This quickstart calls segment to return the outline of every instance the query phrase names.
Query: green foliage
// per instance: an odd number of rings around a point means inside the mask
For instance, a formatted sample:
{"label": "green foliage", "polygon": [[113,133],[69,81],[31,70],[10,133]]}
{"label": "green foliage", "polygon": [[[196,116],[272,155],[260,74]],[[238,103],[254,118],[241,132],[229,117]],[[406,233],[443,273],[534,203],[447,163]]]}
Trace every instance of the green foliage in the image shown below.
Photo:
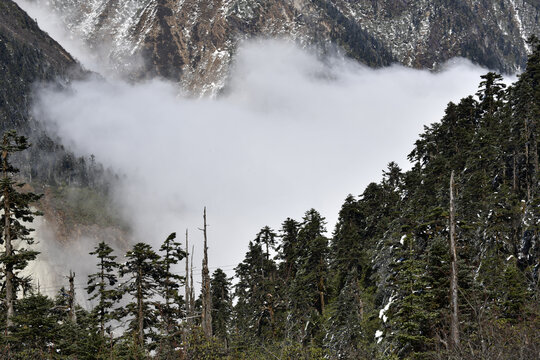
{"label": "green foliage", "polygon": [[211,282],[212,304],[213,307],[212,322],[213,333],[215,337],[227,343],[229,338],[229,331],[231,326],[232,308],[231,279],[227,277],[225,273],[219,268],[213,272]]}
{"label": "green foliage", "polygon": [[90,255],[95,255],[98,259],[98,272],[88,276],[88,285],[86,289],[88,294],[91,295],[89,299],[91,301],[97,299],[98,302],[91,312],[99,325],[101,335],[105,336],[105,331],[110,332],[110,327],[107,325],[109,321],[116,318],[113,307],[120,299],[121,295],[115,286],[118,280],[116,272],[120,266],[115,260],[116,256],[112,255],[113,249],[104,242],[100,242],[95,249]]}
{"label": "green foliage", "polygon": [[152,341],[156,336],[154,329],[158,322],[158,311],[159,303],[154,298],[158,294],[158,285],[163,274],[163,270],[160,263],[161,257],[153,251],[150,245],[143,243],[137,243],[126,254],[127,261],[122,265],[119,272],[123,280],[121,286],[121,290],[123,294],[128,296],[128,304],[119,311],[120,318],[127,318],[127,328],[126,335],[132,338],[135,338],[139,347],[144,348],[146,342],[145,338],[146,334]]}

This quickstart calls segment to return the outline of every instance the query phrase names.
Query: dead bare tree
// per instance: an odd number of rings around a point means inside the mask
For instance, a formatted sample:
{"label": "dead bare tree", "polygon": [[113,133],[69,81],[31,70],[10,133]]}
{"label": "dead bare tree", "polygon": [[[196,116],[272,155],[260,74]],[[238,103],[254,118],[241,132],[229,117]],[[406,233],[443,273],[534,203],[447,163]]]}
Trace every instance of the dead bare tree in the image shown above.
{"label": "dead bare tree", "polygon": [[454,172],[452,170],[450,180],[450,205],[449,234],[451,262],[450,285],[451,308],[452,310],[450,328],[450,343],[452,347],[459,347],[459,329],[458,306],[458,292],[457,269],[457,255],[455,235],[455,215],[454,192]]}
{"label": "dead bare tree", "polygon": [[202,230],[204,235],[204,251],[202,265],[202,326],[204,334],[208,338],[212,338],[212,313],[211,315],[212,306],[210,284],[210,279],[208,266],[207,241],[207,231],[206,210],[205,206],[203,216],[204,225]]}

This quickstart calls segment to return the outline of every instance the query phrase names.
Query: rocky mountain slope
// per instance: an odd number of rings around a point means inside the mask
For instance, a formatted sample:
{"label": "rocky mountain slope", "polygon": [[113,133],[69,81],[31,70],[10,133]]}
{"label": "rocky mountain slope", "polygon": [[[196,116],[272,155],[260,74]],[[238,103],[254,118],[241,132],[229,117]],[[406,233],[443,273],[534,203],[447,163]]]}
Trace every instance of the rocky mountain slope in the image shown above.
{"label": "rocky mountain slope", "polygon": [[290,38],[304,45],[313,44],[326,50],[336,43],[349,56],[374,67],[398,62],[411,67],[433,69],[452,57],[463,56],[479,64],[498,71],[513,72],[523,68],[527,52],[526,39],[532,34],[540,34],[539,3],[535,0],[461,0],[457,1],[439,0],[362,0],[358,1],[340,0],[126,0],[31,0],[50,7],[60,15],[68,29],[112,60],[118,69],[129,73],[142,58],[144,64],[135,72],[140,76],[161,76],[181,82],[186,88],[199,93],[212,93],[222,88],[236,47],[244,39],[269,36]]}
{"label": "rocky mountain slope", "polygon": [[56,79],[65,81],[80,70],[76,61],[54,40],[41,31],[33,20],[12,1],[1,1],[0,6],[0,74],[0,90],[0,123],[3,130],[10,126],[20,127],[27,124],[29,110],[30,90],[33,83],[43,81],[51,81]]}
{"label": "rocky mountain slope", "polygon": [[34,87],[46,82],[61,87],[66,86],[70,81],[83,78],[89,75],[67,51],[39,28],[35,21],[28,16],[17,4],[10,0],[1,0],[0,5],[0,134],[9,129],[14,129],[30,138],[33,145],[18,158],[17,164],[27,184],[23,190],[33,191],[44,195],[38,207],[45,213],[34,225],[37,231],[33,236],[40,242],[39,249],[48,254],[38,259],[35,266],[47,268],[38,277],[42,284],[51,285],[51,282],[62,279],[64,274],[56,271],[66,271],[65,266],[58,269],[53,267],[59,261],[51,256],[51,248],[57,255],[65,247],[80,243],[83,255],[88,252],[83,240],[92,242],[106,239],[117,247],[125,243],[125,234],[106,194],[107,172],[93,159],[77,158],[54,137],[49,136],[41,123],[32,117],[31,108]]}

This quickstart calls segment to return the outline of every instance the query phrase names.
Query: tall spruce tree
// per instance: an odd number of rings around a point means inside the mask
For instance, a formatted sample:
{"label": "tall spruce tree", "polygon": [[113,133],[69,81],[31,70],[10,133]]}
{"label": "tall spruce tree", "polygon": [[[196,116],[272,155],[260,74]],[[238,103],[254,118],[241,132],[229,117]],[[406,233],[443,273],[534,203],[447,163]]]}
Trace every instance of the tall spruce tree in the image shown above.
{"label": "tall spruce tree", "polygon": [[89,275],[86,289],[88,294],[91,295],[89,299],[91,301],[97,299],[97,303],[92,312],[98,322],[101,336],[104,336],[106,331],[110,333],[110,328],[106,325],[115,318],[114,305],[120,300],[121,294],[115,285],[117,284],[117,272],[120,266],[115,260],[116,256],[112,255],[113,250],[109,245],[104,242],[100,242],[90,254],[96,256],[98,260],[97,268],[99,272]]}
{"label": "tall spruce tree", "polygon": [[178,290],[185,281],[184,277],[175,273],[172,267],[180,262],[187,255],[181,247],[181,243],[174,241],[176,237],[176,233],[171,233],[165,240],[160,249],[162,253],[163,278],[161,281],[162,293],[165,303],[162,309],[162,316],[165,321],[167,331],[169,334],[172,330],[173,323],[181,317],[179,304],[181,301],[181,297]]}
{"label": "tall spruce tree", "polygon": [[120,275],[124,279],[121,285],[122,293],[129,296],[129,302],[123,309],[121,316],[128,317],[127,334],[133,337],[139,349],[145,349],[145,338],[155,339],[155,328],[158,323],[158,315],[156,298],[159,294],[159,284],[163,274],[160,256],[152,249],[150,245],[143,243],[137,243],[126,254],[127,261],[120,267]]}
{"label": "tall spruce tree", "polygon": [[245,339],[256,338],[263,340],[272,339],[275,334],[275,306],[274,302],[275,292],[275,279],[276,265],[274,261],[266,258],[266,255],[260,243],[250,242],[248,246],[248,250],[242,263],[237,266],[235,270],[238,281],[235,287],[235,295],[237,302],[234,309],[236,330],[239,336]]}
{"label": "tall spruce tree", "polygon": [[289,296],[290,302],[291,315],[288,325],[288,330],[291,336],[307,346],[315,340],[320,343],[321,339],[322,317],[327,302],[328,290],[327,285],[328,271],[328,239],[324,236],[325,230],[325,220],[316,210],[312,209],[305,213],[298,235],[298,248],[296,261],[298,265],[298,269],[292,282]]}
{"label": "tall spruce tree", "polygon": [[217,268],[212,275],[211,284],[213,311],[213,332],[214,336],[223,341],[227,345],[229,341],[229,330],[231,325],[232,307],[231,280],[222,269]]}
{"label": "tall spruce tree", "polygon": [[0,190],[3,213],[0,218],[0,229],[2,233],[2,243],[5,249],[4,253],[0,256],[0,260],[5,276],[4,281],[6,312],[6,324],[8,328],[13,325],[14,307],[18,284],[24,283],[24,279],[17,276],[26,267],[28,262],[35,259],[38,252],[21,247],[15,248],[14,242],[33,244],[33,239],[29,236],[33,230],[24,224],[31,223],[39,212],[31,209],[30,204],[39,200],[41,196],[30,192],[21,192],[24,183],[17,182],[15,175],[20,171],[13,166],[10,160],[10,155],[28,149],[30,145],[24,136],[18,136],[15,131],[6,131],[0,144],[1,156],[2,177],[0,181]]}
{"label": "tall spruce tree", "polygon": [[162,271],[160,283],[160,295],[163,297],[164,303],[159,305],[159,313],[162,325],[161,326],[164,334],[160,342],[158,353],[162,359],[171,358],[178,355],[175,350],[181,342],[180,319],[182,317],[183,299],[179,292],[181,286],[185,280],[183,276],[176,274],[173,270],[173,266],[179,263],[187,254],[181,249],[181,243],[174,241],[176,237],[176,233],[171,233],[165,240],[160,249],[162,256],[161,261]]}

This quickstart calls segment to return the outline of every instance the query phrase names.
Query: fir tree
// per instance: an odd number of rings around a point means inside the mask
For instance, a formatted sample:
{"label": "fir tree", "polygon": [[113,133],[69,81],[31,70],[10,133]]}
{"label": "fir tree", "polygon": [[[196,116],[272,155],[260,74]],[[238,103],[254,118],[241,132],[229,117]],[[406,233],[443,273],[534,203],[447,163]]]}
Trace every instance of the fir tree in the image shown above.
{"label": "fir tree", "polygon": [[150,245],[143,243],[137,243],[126,254],[127,261],[120,267],[120,274],[124,280],[120,286],[124,294],[129,296],[129,302],[122,310],[121,315],[124,317],[128,316],[127,335],[131,335],[134,342],[140,349],[145,349],[145,339],[147,334],[151,339],[155,339],[155,333],[154,328],[158,322],[155,296],[159,295],[159,283],[163,274],[162,267],[160,263],[161,259],[159,255],[153,251]]}
{"label": "fir tree", "polygon": [[165,240],[160,249],[163,255],[161,261],[162,271],[160,284],[161,290],[161,295],[165,302],[159,306],[159,310],[162,321],[162,326],[165,336],[161,341],[158,353],[163,359],[165,353],[174,356],[175,350],[181,342],[180,335],[181,334],[179,324],[182,313],[182,297],[179,293],[179,289],[185,279],[184,277],[174,273],[172,267],[180,262],[186,255],[179,242],[175,242],[176,233],[171,233]]}
{"label": "fir tree", "polygon": [[219,268],[214,271],[212,277],[211,284],[213,311],[213,332],[214,336],[228,344],[229,340],[229,331],[232,313],[231,281],[222,270]]}
{"label": "fir tree", "polygon": [[31,223],[36,215],[40,215],[40,213],[31,209],[30,204],[39,200],[42,197],[31,192],[22,192],[18,189],[22,188],[25,184],[16,182],[15,175],[19,170],[10,163],[10,156],[14,153],[28,149],[29,145],[25,136],[18,136],[15,131],[4,132],[2,143],[0,147],[1,152],[2,176],[0,180],[0,189],[3,212],[0,218],[0,229],[2,233],[2,243],[6,249],[0,258],[5,276],[4,280],[7,327],[13,325],[12,318],[14,314],[14,306],[18,285],[26,282],[17,275],[27,266],[28,262],[35,259],[38,252],[26,249],[22,247],[14,248],[13,242],[17,240],[30,245],[33,241],[29,234],[34,230],[28,227],[23,223]]}
{"label": "fir tree", "polygon": [[[320,335],[319,331],[322,325],[322,317],[327,301],[328,291],[327,287],[328,265],[327,261],[328,251],[328,239],[324,237],[325,229],[325,220],[316,210],[312,209],[305,214],[298,236],[298,254],[296,259],[298,266],[295,278],[292,282],[289,297],[292,317],[288,325],[290,334],[300,342],[308,344]],[[322,338],[316,341],[321,342]]]}
{"label": "fir tree", "polygon": [[120,265],[115,261],[116,256],[112,255],[113,249],[104,242],[100,242],[89,255],[95,255],[98,259],[98,272],[88,276],[87,293],[92,296],[88,300],[97,300],[98,302],[92,311],[98,322],[101,335],[105,336],[105,331],[110,332],[110,328],[106,324],[115,318],[114,306],[119,300],[121,296],[118,290],[115,286],[118,280],[116,274]]}

